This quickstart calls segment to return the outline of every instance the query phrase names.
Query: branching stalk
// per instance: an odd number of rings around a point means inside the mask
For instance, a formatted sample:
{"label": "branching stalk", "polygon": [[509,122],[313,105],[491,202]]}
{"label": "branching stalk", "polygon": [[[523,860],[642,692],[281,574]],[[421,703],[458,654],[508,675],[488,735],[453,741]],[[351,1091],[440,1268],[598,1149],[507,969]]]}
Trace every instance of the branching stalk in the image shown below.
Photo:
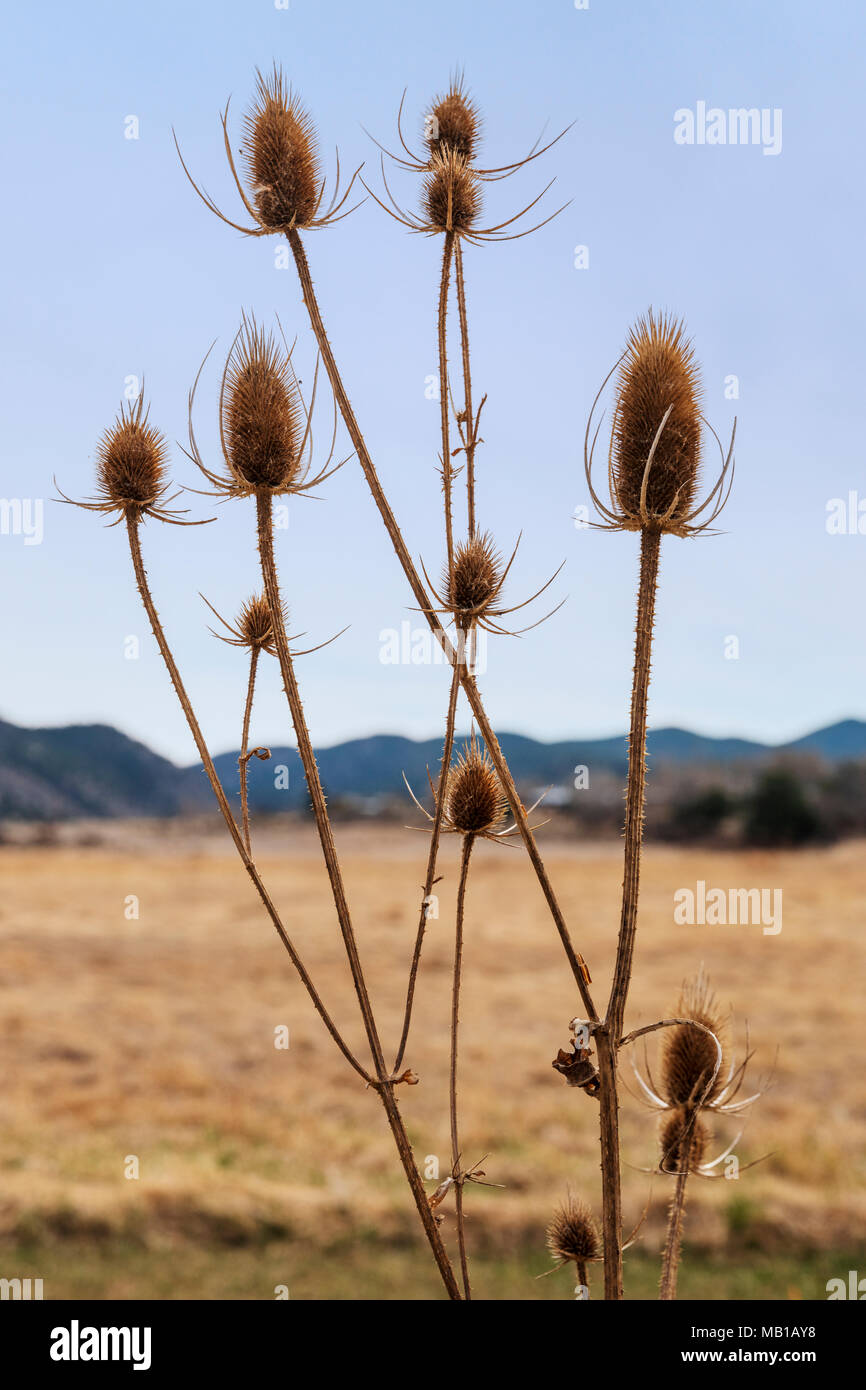
{"label": "branching stalk", "polygon": [[470,669],[461,661],[432,606],[382,487],[341,378],[323,322],[300,233],[294,228],[286,234],[294,256],[305,305],[339,410],[389,537],[418,604],[450,665],[458,664],[460,678],[479,728],[506,794],[513,815],[552,915],[587,1015],[592,1020],[598,1020],[598,1015],[588,989],[589,976],[581,957],[572,944],[566,923],[538,849],[524,808],[483,705],[476,681]]}
{"label": "branching stalk", "polygon": [[462,243],[458,237],[455,249],[455,279],[461,342],[464,395],[464,418],[468,523],[468,530],[470,537],[474,535],[476,528],[475,505],[475,483],[474,462],[477,443],[475,418],[473,413],[471,371],[463,260]]}
{"label": "branching stalk", "polygon": [[446,1253],[413,1155],[394,1093],[394,1080],[388,1072],[359,956],[329,816],[295,674],[285,626],[273,549],[272,496],[268,489],[260,489],[257,495],[258,542],[265,591],[272,618],[275,646],[324,858],[351,973],[375,1067],[376,1083],[429,1243],[444,1283],[452,1299],[460,1299],[460,1293]]}
{"label": "branching stalk", "polygon": [[248,799],[249,732],[254,695],[259,652],[258,647],[252,647],[250,653],[250,664],[247,694],[245,705],[239,761],[239,774],[243,837],[248,855],[251,854],[250,825]]}
{"label": "branching stalk", "polygon": [[445,231],[444,238],[437,320],[442,459],[442,472],[446,534],[447,560],[449,579],[453,572],[454,551],[452,501],[452,464],[450,447],[449,410],[450,399],[447,354],[447,310],[451,263],[453,255],[455,236],[454,231]]}

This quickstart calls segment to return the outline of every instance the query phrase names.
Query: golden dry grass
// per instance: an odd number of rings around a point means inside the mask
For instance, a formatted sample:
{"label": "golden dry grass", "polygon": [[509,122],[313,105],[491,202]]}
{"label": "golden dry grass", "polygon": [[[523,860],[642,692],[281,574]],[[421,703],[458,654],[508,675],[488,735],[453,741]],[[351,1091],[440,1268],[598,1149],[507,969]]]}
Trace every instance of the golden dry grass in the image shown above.
{"label": "golden dry grass", "polygon": [[[176,826],[112,829],[113,844],[2,851],[0,1029],[7,1065],[0,1100],[0,1235],[6,1242],[113,1234],[238,1242],[288,1236],[318,1245],[354,1233],[415,1240],[414,1218],[379,1103],[347,1068],[313,1012],[241,869],[219,838],[191,837]],[[742,1163],[772,1154],[736,1181],[693,1182],[686,1235],[713,1249],[744,1231],[763,1246],[846,1247],[864,1229],[866,1101],[862,1076],[862,982],[866,974],[862,905],[866,880],[864,846],[854,843],[800,853],[740,853],[651,848],[646,855],[630,1028],[672,1010],[683,978],[705,962],[722,1005],[734,1005],[739,1048],[744,1018],[751,1024],[755,1081],[775,1065],[772,1087],[752,1112],[737,1151]],[[505,1189],[468,1189],[470,1244],[491,1254],[544,1242],[544,1226],[567,1188],[598,1207],[597,1103],[563,1082],[550,1065],[579,1004],[532,871],[520,851],[480,843],[468,895],[461,1062],[464,1153]],[[363,957],[389,1053],[394,1053],[416,918],[425,841],[401,830],[350,826],[337,828]],[[439,918],[431,922],[407,1058],[422,1084],[399,1092],[417,1154],[448,1164],[447,1015],[457,843],[447,838]],[[260,865],[332,1011],[362,1056],[362,1032],[313,833],[297,827],[266,830]],[[612,966],[622,864],[620,845],[553,842],[546,852],[576,943],[591,966],[599,1004]],[[711,886],[782,887],[784,929],[770,937],[757,926],[677,926],[673,920],[673,893],[701,878]],[[626,1221],[636,1221],[648,1199],[647,1169],[656,1162],[655,1122],[637,1100],[625,1097],[622,1121]],[[655,1177],[643,1248],[657,1249],[669,1180]],[[738,1132],[731,1120],[718,1124],[713,1154]],[[274,1048],[274,1029],[290,1026],[290,1050]],[[125,899],[139,897],[139,920],[125,919]],[[139,1180],[123,1176],[130,1154],[140,1160]]]}

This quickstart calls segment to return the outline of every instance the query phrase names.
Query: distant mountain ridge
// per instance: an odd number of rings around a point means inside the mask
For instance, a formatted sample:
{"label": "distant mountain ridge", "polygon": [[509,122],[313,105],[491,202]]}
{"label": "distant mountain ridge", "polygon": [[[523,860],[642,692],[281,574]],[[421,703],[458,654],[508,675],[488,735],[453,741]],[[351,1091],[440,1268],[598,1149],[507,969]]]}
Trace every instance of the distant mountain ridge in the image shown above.
{"label": "distant mountain ridge", "polygon": [[[214,800],[200,764],[181,768],[108,725],[83,725],[29,730],[0,720],[0,817],[29,820],[64,820],[87,817],[171,816],[211,809]],[[425,791],[428,766],[435,775],[441,752],[441,738],[415,741],[396,735],[376,735],[317,750],[319,771],[330,798],[363,799],[406,797],[403,773],[420,796]],[[847,719],[780,746],[735,738],[715,738],[672,727],[649,731],[649,755],[683,767],[757,762],[788,754],[817,756],[832,763],[866,758],[866,721]],[[623,775],[626,767],[626,737],[566,740],[548,743],[517,734],[502,733],[499,741],[519,786],[569,786],[576,765]],[[258,811],[278,811],[305,805],[306,795],[300,759],[294,747],[272,747],[270,761],[251,760],[249,777],[250,803]],[[214,759],[226,789],[237,788],[237,752],[227,752]]]}

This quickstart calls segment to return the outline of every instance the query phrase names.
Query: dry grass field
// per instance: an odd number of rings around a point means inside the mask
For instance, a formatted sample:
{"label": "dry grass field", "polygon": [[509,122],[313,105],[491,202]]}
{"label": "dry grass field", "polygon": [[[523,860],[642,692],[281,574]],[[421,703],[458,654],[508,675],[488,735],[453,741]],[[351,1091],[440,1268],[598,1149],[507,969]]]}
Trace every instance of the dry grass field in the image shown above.
{"label": "dry grass field", "polygon": [[[0,1029],[4,1061],[0,1114],[0,1274],[43,1277],[47,1297],[272,1297],[279,1282],[300,1298],[439,1297],[437,1277],[419,1233],[379,1103],[347,1068],[313,1012],[240,867],[218,836],[151,823],[110,828],[99,842],[0,850]],[[692,1181],[681,1292],[685,1296],[822,1297],[825,1282],[858,1258],[866,1271],[866,1087],[863,1080],[862,982],[866,979],[866,846],[850,844],[798,853],[648,849],[629,1026],[648,1023],[674,1008],[682,978],[704,962],[721,1001],[734,1007],[739,1049],[749,1020],[755,1082],[772,1077],[735,1150],[742,1164],[770,1155],[736,1180]],[[469,888],[461,1065],[464,1149],[501,1188],[468,1188],[469,1236],[479,1297],[568,1298],[569,1276],[533,1279],[548,1266],[543,1228],[568,1188],[598,1205],[597,1103],[564,1083],[550,1065],[579,1004],[531,869],[520,851],[481,843]],[[422,876],[423,839],[398,829],[348,825],[337,828],[363,958],[389,1053],[398,1035]],[[313,833],[295,825],[267,828],[260,843],[261,867],[327,1002],[362,1056],[362,1031]],[[439,918],[431,921],[407,1060],[421,1082],[399,1092],[417,1155],[448,1165],[447,1024],[456,844],[445,844]],[[601,1003],[613,960],[621,866],[620,844],[577,844],[552,837],[544,846],[575,940],[590,965]],[[646,1176],[656,1159],[655,1121],[637,1099],[626,1097],[622,1122],[626,1221],[636,1223],[650,1198],[650,1214],[626,1266],[627,1294],[652,1297],[669,1178]],[[757,925],[676,925],[672,895],[699,880],[711,887],[781,888],[783,930],[770,936]],[[738,1133],[731,1119],[716,1124],[716,1153]],[[275,1048],[275,1029],[289,1027],[289,1050]]]}

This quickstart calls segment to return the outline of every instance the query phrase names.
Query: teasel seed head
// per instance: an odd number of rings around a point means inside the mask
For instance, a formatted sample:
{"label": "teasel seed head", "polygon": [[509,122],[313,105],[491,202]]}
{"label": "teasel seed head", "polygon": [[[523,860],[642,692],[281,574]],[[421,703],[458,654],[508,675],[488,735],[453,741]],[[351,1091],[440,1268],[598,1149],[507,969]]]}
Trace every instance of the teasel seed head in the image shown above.
{"label": "teasel seed head", "polygon": [[452,231],[459,235],[471,231],[481,209],[480,185],[477,177],[461,156],[447,146],[442,152],[435,150],[431,156],[429,170],[425,173],[422,192],[422,206],[428,230],[435,233]]}
{"label": "teasel seed head", "polygon": [[660,1132],[660,1171],[668,1173],[678,1173],[685,1166],[687,1154],[688,1170],[693,1173],[698,1172],[705,1156],[710,1139],[710,1134],[704,1122],[693,1109],[677,1107],[663,1121]]}
{"label": "teasel seed head", "polygon": [[453,79],[447,92],[435,99],[430,112],[430,124],[432,128],[427,138],[427,144],[431,154],[443,154],[448,149],[468,163],[473,160],[477,152],[481,123],[477,108],[464,89],[462,77]]}
{"label": "teasel seed head", "polygon": [[302,470],[299,451],[303,410],[295,377],[287,354],[281,351],[272,335],[267,334],[252,320],[245,319],[227,362],[221,399],[222,429],[226,459],[239,489],[254,492],[260,488],[282,493],[290,489]]}
{"label": "teasel seed head", "polygon": [[457,544],[454,551],[453,567],[450,573],[446,570],[444,588],[459,626],[467,626],[483,615],[499,594],[503,581],[503,562],[490,534],[486,532],[473,535]]}
{"label": "teasel seed head", "polygon": [[672,1106],[697,1105],[707,1108],[725,1087],[725,1062],[727,1023],[702,971],[696,978],[685,983],[680,996],[677,1012],[679,1016],[692,1019],[710,1029],[722,1046],[722,1060],[709,1093],[704,1095],[717,1063],[718,1051],[713,1038],[706,1031],[682,1024],[665,1030],[661,1053],[661,1092],[664,1099]]}
{"label": "teasel seed head", "polygon": [[144,398],[141,394],[135,403],[123,403],[114,424],[104,432],[96,447],[97,482],[99,504],[104,511],[116,510],[124,516],[136,519],[155,507],[164,495],[168,485],[168,447],[164,436],[148,422],[148,415],[144,408]]}
{"label": "teasel seed head", "polygon": [[308,226],[315,220],[322,189],[322,178],[315,131],[310,116],[291,89],[286,87],[282,72],[276,65],[267,77],[258,71],[256,96],[244,119],[244,142],[242,151],[253,201],[262,225],[277,233]]}
{"label": "teasel seed head", "polygon": [[276,654],[273,620],[268,602],[264,594],[252,595],[244,602],[236,619],[236,629],[243,645],[251,651],[264,651],[272,655]]}
{"label": "teasel seed head", "polygon": [[504,819],[508,808],[508,803],[496,770],[486,751],[480,748],[473,737],[462,751],[449,773],[446,786],[446,816],[450,827],[464,835],[475,835],[491,832]]}
{"label": "teasel seed head", "polygon": [[559,1208],[547,1229],[547,1246],[553,1256],[561,1265],[571,1261],[582,1264],[599,1259],[601,1254],[601,1241],[591,1210],[587,1204],[571,1198]]}
{"label": "teasel seed head", "polygon": [[648,517],[663,530],[673,530],[688,517],[694,505],[698,479],[701,443],[700,386],[696,359],[682,323],[666,315],[656,317],[652,310],[631,329],[623,361],[618,370],[613,440],[613,475],[617,499],[624,515],[640,525]]}

